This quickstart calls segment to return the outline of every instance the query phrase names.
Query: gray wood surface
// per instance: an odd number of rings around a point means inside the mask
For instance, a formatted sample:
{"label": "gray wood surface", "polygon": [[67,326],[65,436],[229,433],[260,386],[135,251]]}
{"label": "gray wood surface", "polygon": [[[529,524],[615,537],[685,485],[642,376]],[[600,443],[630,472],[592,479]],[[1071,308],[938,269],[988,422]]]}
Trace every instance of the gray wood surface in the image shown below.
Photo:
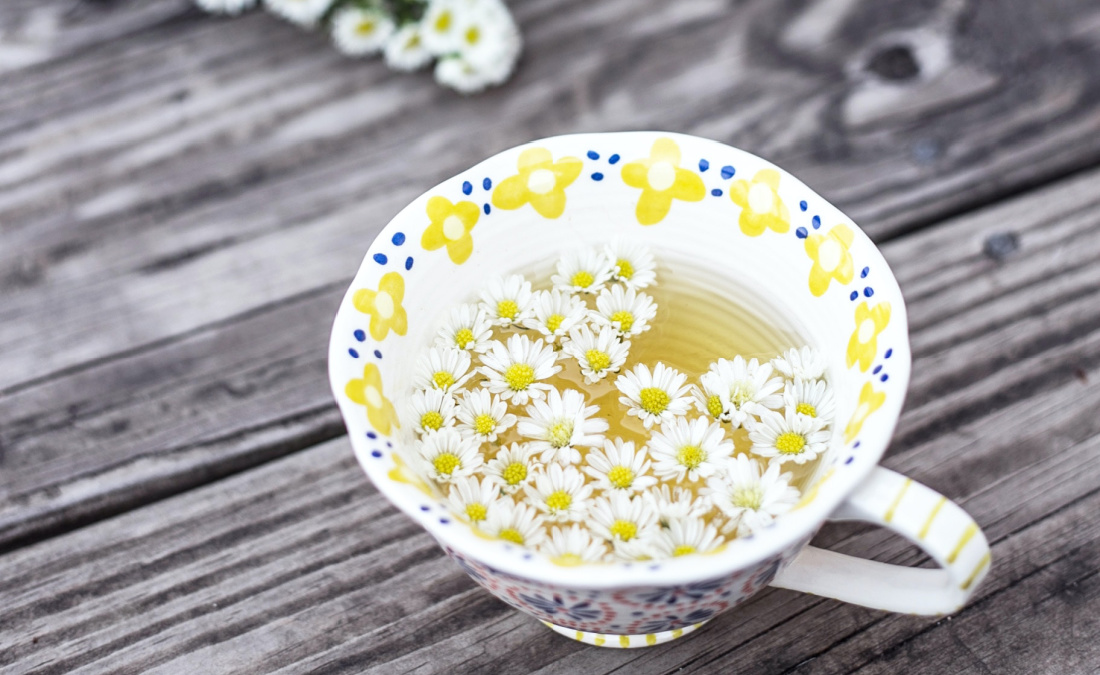
{"label": "gray wood surface", "polygon": [[[184,0],[12,0],[0,8],[0,672],[428,672],[1069,673],[1100,673],[1097,570],[1100,565],[1100,388],[1100,103],[1100,6],[1081,0],[1036,3],[680,0],[530,0],[512,3],[528,45],[517,76],[504,88],[468,100],[438,89],[425,74],[410,76],[337,56],[321,35],[305,33],[259,13],[232,20],[207,17]],[[375,232],[413,196],[493,152],[538,136],[576,131],[657,128],[709,136],[766,156],[792,171],[855,218],[881,243],[908,300],[915,360],[910,398],[886,463],[964,503],[989,534],[996,562],[976,601],[957,616],[938,622],[884,614],[783,591],[768,591],[688,639],[631,653],[588,648],[557,637],[478,590],[412,523],[389,508],[354,465],[325,381],[325,343],[335,305]],[[881,560],[915,565],[923,556],[879,531],[830,525],[817,544]]]}

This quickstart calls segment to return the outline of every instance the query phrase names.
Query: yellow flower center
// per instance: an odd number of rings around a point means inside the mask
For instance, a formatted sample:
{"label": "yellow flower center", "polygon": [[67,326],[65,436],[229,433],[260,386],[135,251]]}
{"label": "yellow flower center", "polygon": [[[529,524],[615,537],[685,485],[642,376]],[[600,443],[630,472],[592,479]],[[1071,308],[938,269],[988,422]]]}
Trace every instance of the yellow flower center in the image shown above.
{"label": "yellow flower center", "polygon": [[444,419],[441,413],[433,410],[434,411],[429,411],[422,415],[420,422],[423,429],[438,430],[443,426]]}
{"label": "yellow flower center", "polygon": [[756,213],[767,213],[772,210],[774,202],[773,190],[765,183],[756,183],[749,189],[748,200],[749,208]]}
{"label": "yellow flower center", "polygon": [[527,468],[525,464],[518,462],[513,462],[505,467],[501,474],[504,481],[511,486],[517,485],[527,478]]}
{"label": "yellow flower center", "polygon": [[675,547],[673,551],[673,556],[676,557],[685,555],[690,554],[695,552],[695,547],[688,545],[680,545]]}
{"label": "yellow flower center", "polygon": [[505,528],[498,532],[498,538],[520,545],[524,545],[524,537],[516,528]]}
{"label": "yellow flower center", "polygon": [[442,231],[445,238],[451,241],[455,241],[463,237],[466,233],[466,229],[462,220],[456,215],[450,215],[442,222]]}
{"label": "yellow flower center", "polygon": [[825,272],[832,272],[840,265],[843,253],[843,247],[839,242],[832,238],[827,238],[820,246],[818,250],[818,263]]}
{"label": "yellow flower center", "polygon": [[452,374],[446,371],[437,371],[432,377],[434,385],[437,389],[445,389],[451,386],[455,383],[455,379]]}
{"label": "yellow flower center", "polygon": [[552,191],[556,184],[556,178],[553,172],[548,169],[538,169],[531,172],[528,177],[527,186],[530,191],[537,194],[546,194]]}
{"label": "yellow flower center", "polygon": [[572,421],[568,420],[559,420],[550,425],[547,432],[548,439],[552,446],[556,448],[561,448],[570,444],[573,435],[574,425]]}
{"label": "yellow flower center", "polygon": [[707,454],[702,448],[692,445],[684,445],[677,452],[677,461],[682,465],[690,469],[696,469],[707,458]]}
{"label": "yellow flower center", "polygon": [[731,402],[739,408],[753,399],[756,393],[756,387],[750,380],[742,380],[734,384],[731,389],[730,396]]}
{"label": "yellow flower center", "polygon": [[375,295],[374,302],[374,307],[379,317],[384,320],[391,318],[395,311],[395,304],[391,295],[384,291],[380,291]]}
{"label": "yellow flower center", "polygon": [[803,435],[790,431],[780,434],[777,438],[775,444],[776,449],[782,454],[793,455],[801,453],[806,443],[805,437]]}
{"label": "yellow flower center", "polygon": [[609,529],[613,536],[623,541],[628,541],[634,538],[637,533],[637,527],[634,522],[626,520],[616,520]]}
{"label": "yellow flower center", "polygon": [[365,19],[360,21],[356,28],[356,31],[359,35],[364,36],[374,33],[376,28],[376,22],[371,19]]}
{"label": "yellow flower center", "polygon": [[583,288],[589,287],[594,281],[594,277],[590,272],[581,270],[575,273],[571,279],[571,284],[576,287]]}
{"label": "yellow flower center", "polygon": [[634,322],[634,318],[631,312],[624,310],[620,310],[613,313],[610,318],[613,323],[616,322],[619,324],[621,332],[627,333],[631,331]]}
{"label": "yellow flower center", "polygon": [[858,341],[861,343],[867,343],[875,336],[876,330],[874,322],[870,319],[865,319],[859,324],[858,335]]}
{"label": "yellow flower center", "polygon": [[517,316],[519,309],[518,305],[514,300],[508,299],[497,302],[497,313],[500,318],[513,319]]}
{"label": "yellow flower center", "polygon": [[433,465],[438,475],[451,475],[455,469],[461,467],[461,460],[452,453],[446,452],[439,455],[433,459]]}
{"label": "yellow flower center", "polygon": [[480,30],[475,26],[471,26],[465,33],[465,39],[468,45],[473,46],[477,44],[480,38]]}
{"label": "yellow flower center", "polygon": [[545,504],[553,511],[558,511],[568,509],[572,503],[572,495],[563,490],[559,490],[550,494],[546,499]]}
{"label": "yellow flower center", "polygon": [[457,346],[461,349],[465,349],[469,343],[473,341],[475,337],[471,329],[469,328],[461,328],[454,334],[454,340]]}
{"label": "yellow flower center", "polygon": [[653,164],[647,171],[647,181],[652,189],[658,191],[664,191],[670,188],[674,185],[676,177],[676,168],[670,162],[660,161]]}
{"label": "yellow flower center", "polygon": [[419,35],[414,33],[415,34],[410,35],[406,41],[404,47],[405,50],[411,50],[417,48],[420,44],[420,40]]}
{"label": "yellow flower center", "polygon": [[590,349],[585,352],[585,358],[589,365],[589,369],[595,372],[601,372],[610,366],[611,360],[608,353],[594,349]]}
{"label": "yellow flower center", "polygon": [[634,274],[634,269],[630,261],[621,258],[616,261],[616,265],[618,266],[618,277],[625,280],[630,280]]}
{"label": "yellow flower center", "polygon": [[762,504],[763,496],[763,490],[758,486],[735,489],[731,496],[731,502],[735,507],[753,510],[758,510]]}
{"label": "yellow flower center", "polygon": [[629,488],[633,483],[635,475],[631,469],[624,466],[615,466],[607,474],[609,482],[615,487],[621,489]]}
{"label": "yellow flower center", "polygon": [[378,388],[371,386],[365,387],[364,396],[365,400],[368,406],[375,409],[382,407],[384,400],[382,395]]}
{"label": "yellow flower center", "polygon": [[466,506],[466,514],[471,521],[482,521],[486,519],[487,515],[487,508],[485,505],[478,503],[471,503]]}
{"label": "yellow flower center", "polygon": [[434,29],[439,32],[446,32],[450,28],[452,20],[451,12],[448,10],[440,13],[434,24]]}
{"label": "yellow flower center", "polygon": [[564,320],[564,316],[560,314],[553,314],[546,320],[546,326],[550,332],[554,332],[558,330]]}
{"label": "yellow flower center", "polygon": [[477,434],[484,436],[488,435],[496,428],[496,420],[489,414],[483,413],[476,416],[474,422],[474,428]]}
{"label": "yellow flower center", "polygon": [[796,405],[796,412],[805,415],[816,418],[816,408],[812,405],[805,402],[801,402]]}
{"label": "yellow flower center", "polygon": [[716,419],[723,413],[723,407],[720,396],[716,395],[711,395],[707,400],[706,407],[709,414]]}
{"label": "yellow flower center", "polygon": [[534,369],[530,365],[523,363],[516,363],[509,366],[504,374],[504,378],[509,387],[514,391],[524,391],[534,381],[535,377]]}
{"label": "yellow flower center", "polygon": [[576,566],[582,564],[584,561],[580,556],[574,553],[566,553],[553,559],[556,564],[563,566]]}
{"label": "yellow flower center", "polygon": [[640,403],[643,410],[654,415],[658,415],[665,411],[670,401],[668,393],[657,387],[642,388],[639,395]]}

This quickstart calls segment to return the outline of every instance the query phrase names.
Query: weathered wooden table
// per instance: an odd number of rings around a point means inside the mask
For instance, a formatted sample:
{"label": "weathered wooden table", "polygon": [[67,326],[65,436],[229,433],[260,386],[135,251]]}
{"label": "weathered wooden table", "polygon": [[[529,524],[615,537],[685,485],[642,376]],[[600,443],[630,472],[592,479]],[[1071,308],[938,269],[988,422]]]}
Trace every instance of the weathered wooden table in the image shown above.
{"label": "weathered wooden table", "polygon": [[[502,89],[467,100],[437,88],[426,74],[407,76],[339,57],[323,40],[256,12],[234,20],[208,17],[181,0],[5,0],[0,6],[0,596],[0,666],[5,672],[646,673],[1095,673],[1100,671],[1100,90],[1100,6],[1090,0],[979,2],[975,0],[902,1],[532,0],[514,4],[529,46],[516,79]],[[890,615],[785,591],[769,590],[689,638],[648,650],[600,650],[562,639],[479,590],[422,532],[381,498],[354,463],[324,376],[330,316],[373,235],[407,200],[486,155],[535,137],[575,131],[642,128],[684,131],[734,144],[782,164],[847,212],[880,242],[907,296],[916,358],[909,403],[885,462],[957,500],[983,525],[994,549],[993,571],[968,608],[943,621]],[[818,545],[884,561],[918,565],[923,556],[902,541],[866,527],[826,526]]]}

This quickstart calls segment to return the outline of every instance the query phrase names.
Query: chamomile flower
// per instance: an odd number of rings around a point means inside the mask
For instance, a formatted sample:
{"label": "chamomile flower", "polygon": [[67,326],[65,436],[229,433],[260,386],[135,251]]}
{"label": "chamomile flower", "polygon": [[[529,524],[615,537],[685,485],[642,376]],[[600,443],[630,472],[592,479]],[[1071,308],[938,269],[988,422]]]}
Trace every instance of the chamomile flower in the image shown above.
{"label": "chamomile flower", "polygon": [[681,487],[671,487],[667,484],[662,484],[655,488],[647,491],[642,495],[655,511],[657,515],[659,524],[663,528],[668,528],[673,521],[691,518],[703,517],[712,506],[703,498],[698,496],[691,490]]}
{"label": "chamomile flower", "polygon": [[512,275],[508,277],[499,277],[492,280],[481,293],[481,307],[493,325],[503,326],[520,325],[531,315],[533,298],[531,283],[521,275]]}
{"label": "chamomile flower", "polygon": [[545,463],[554,461],[564,464],[575,464],[580,462],[581,456],[578,448],[600,447],[604,439],[603,433],[609,428],[608,421],[594,416],[600,411],[598,406],[586,406],[583,394],[575,389],[561,392],[551,387],[545,400],[535,400],[525,408],[529,417],[519,418],[517,429],[522,436],[532,439],[531,448],[541,454],[540,460]]}
{"label": "chamomile flower", "polygon": [[442,55],[458,52],[460,47],[462,20],[464,11],[469,4],[468,0],[431,0],[425,10],[420,23],[420,38],[426,50],[435,55]]}
{"label": "chamomile flower", "polygon": [[519,31],[506,7],[500,0],[475,0],[467,5],[458,18],[458,51],[463,59],[481,71],[489,84],[496,84],[505,79],[521,49],[521,40]]}
{"label": "chamomile flower", "polygon": [[549,538],[543,541],[540,551],[558,565],[571,566],[587,563],[601,562],[607,557],[608,549],[605,543],[592,537],[588,530],[581,526],[575,524],[567,527],[552,527]]}
{"label": "chamomile flower", "polygon": [[556,271],[551,280],[555,288],[563,292],[588,294],[599,292],[611,278],[612,270],[610,262],[601,254],[590,248],[582,248],[566,252],[557,262]]}
{"label": "chamomile flower", "polygon": [[713,504],[729,518],[722,531],[726,533],[736,530],[740,537],[758,531],[780,515],[789,511],[799,501],[799,491],[790,484],[791,474],[782,472],[779,463],[772,463],[763,474],[759,463],[743,454],[739,455],[727,464],[727,470],[720,475],[712,477],[702,492]]}
{"label": "chamomile flower", "polygon": [[420,359],[413,381],[414,388],[422,390],[433,389],[439,389],[446,392],[453,392],[461,388],[474,373],[470,370],[471,359],[468,352],[456,349],[433,347]]}
{"label": "chamomile flower", "polygon": [[640,418],[648,430],[655,423],[668,421],[685,414],[690,406],[690,400],[687,394],[690,388],[684,384],[686,376],[658,361],[651,372],[648,367],[640,363],[635,365],[634,369],[619,375],[615,382],[615,386],[623,395],[618,400],[629,408],[627,414]]}
{"label": "chamomile flower", "polygon": [[477,306],[468,304],[462,304],[451,309],[445,322],[438,332],[435,342],[437,347],[464,350],[477,353],[482,353],[487,349],[492,336],[492,326],[485,312]]}
{"label": "chamomile flower", "polygon": [[545,344],[541,339],[531,340],[526,335],[511,335],[505,343],[493,340],[488,351],[481,356],[482,367],[476,369],[488,379],[486,386],[491,393],[498,394],[501,399],[517,405],[524,405],[530,400],[542,400],[553,387],[542,381],[561,371],[561,366],[554,364],[557,358],[552,346]]}
{"label": "chamomile flower", "polygon": [[783,393],[784,408],[793,410],[797,414],[819,419],[828,425],[833,418],[835,405],[832,394],[825,380],[804,380],[798,377],[792,382],[787,383]]}
{"label": "chamomile flower", "polygon": [[615,329],[617,333],[625,338],[638,335],[650,329],[649,322],[655,317],[657,306],[648,295],[620,285],[615,285],[600,292],[596,300],[597,309],[592,315],[593,322],[599,325],[606,325]]}
{"label": "chamomile flower", "polygon": [[570,332],[568,341],[564,343],[563,352],[576,360],[587,384],[594,384],[611,374],[619,372],[626,360],[631,344],[629,340],[620,340],[615,330],[609,326],[604,326],[595,333],[586,325],[580,325]]}
{"label": "chamomile flower", "polygon": [[745,424],[750,415],[757,414],[766,409],[773,410],[782,407],[782,397],[780,393],[783,383],[782,378],[772,377],[773,371],[771,364],[759,364],[756,358],[746,361],[742,356],[735,356],[732,360],[720,359],[712,365],[708,372],[714,374],[728,393],[728,400],[726,416],[734,430]]}
{"label": "chamomile flower", "polygon": [[388,13],[378,9],[369,9],[353,6],[345,6],[336,11],[331,20],[333,41],[340,52],[352,56],[360,56],[380,52],[396,29],[393,19]]}
{"label": "chamomile flower", "polygon": [[452,395],[440,389],[415,390],[408,398],[408,412],[406,417],[414,428],[416,433],[421,435],[433,433],[441,429],[454,426],[456,405]]}
{"label": "chamomile flower", "polygon": [[304,26],[311,27],[317,23],[332,4],[333,0],[264,0],[264,5],[267,10],[293,23]]}
{"label": "chamomile flower", "polygon": [[771,364],[777,372],[787,379],[792,380],[799,378],[806,380],[819,379],[825,375],[826,361],[823,353],[809,346],[805,346],[800,349],[789,349],[780,356],[771,360]]}
{"label": "chamomile flower", "polygon": [[588,311],[583,302],[576,296],[554,289],[547,291],[539,291],[535,293],[532,305],[532,316],[524,320],[523,325],[527,328],[536,330],[543,335],[545,340],[551,344],[559,342],[575,327],[587,320]]}
{"label": "chamomile flower", "polygon": [[597,487],[604,491],[623,491],[629,493],[643,491],[656,484],[657,480],[650,472],[651,464],[644,446],[635,451],[634,443],[617,438],[604,440],[603,449],[593,449],[587,454],[584,472],[593,478]]}
{"label": "chamomile flower", "polygon": [[692,518],[672,521],[667,529],[662,529],[655,537],[653,543],[654,549],[662,557],[669,558],[696,553],[705,553],[712,552],[724,543],[716,528],[699,518]]}
{"label": "chamomile flower", "polygon": [[642,289],[654,284],[656,279],[655,268],[655,260],[649,249],[625,240],[621,240],[606,246],[604,251],[613,268],[613,279],[633,289]]}
{"label": "chamomile flower", "polygon": [[760,420],[752,422],[747,427],[752,444],[752,452],[761,457],[770,458],[776,465],[791,461],[800,464],[810,461],[826,450],[831,433],[824,429],[825,421],[821,419],[799,414],[792,409],[787,409],[783,415],[769,410],[760,411]]}
{"label": "chamomile flower", "polygon": [[514,443],[502,448],[493,459],[486,464],[485,474],[496,483],[505,494],[515,494],[526,486],[534,476],[537,465],[533,459],[534,451],[527,443]]}
{"label": "chamomile flower", "polygon": [[423,438],[419,446],[420,457],[425,461],[428,476],[437,482],[448,483],[469,476],[482,466],[483,462],[476,440],[463,438],[458,432],[450,428],[444,428]]}
{"label": "chamomile flower", "polygon": [[206,12],[232,15],[236,15],[246,10],[251,8],[256,4],[256,0],[196,0],[196,4]]}
{"label": "chamomile flower", "polygon": [[658,527],[656,512],[650,504],[640,496],[633,497],[620,491],[616,491],[606,496],[599,497],[594,500],[589,512],[589,526],[593,533],[617,546],[622,543],[627,543],[637,540],[647,540],[655,534]]}
{"label": "chamomile flower", "polygon": [[471,476],[452,482],[449,492],[448,501],[453,512],[473,524],[478,524],[487,520],[490,511],[497,507],[501,499],[501,494],[499,486],[489,478],[483,478],[479,481],[477,477]]}
{"label": "chamomile flower", "polygon": [[653,434],[648,447],[654,462],[654,473],[663,478],[694,481],[707,478],[717,472],[724,461],[734,452],[734,445],[732,441],[724,437],[724,431],[720,423],[712,422],[702,417],[691,420],[681,417],[662,424],[659,432]]}
{"label": "chamomile flower", "polygon": [[458,419],[457,429],[466,437],[475,438],[479,442],[495,442],[498,436],[516,423],[516,416],[507,412],[507,404],[484,388],[465,392],[459,400],[455,414]]}
{"label": "chamomile flower", "polygon": [[522,546],[535,547],[539,546],[545,538],[545,519],[532,507],[524,503],[514,503],[510,500],[503,499],[489,513],[481,530],[490,536]]}
{"label": "chamomile flower", "polygon": [[712,370],[700,376],[699,385],[692,385],[692,397],[699,412],[708,416],[712,419],[725,422],[730,420],[731,410],[729,395],[730,391],[718,374]]}
{"label": "chamomile flower", "polygon": [[432,55],[424,46],[421,36],[421,27],[419,23],[407,23],[395,31],[387,41],[384,50],[385,60],[388,66],[395,70],[402,71],[414,71],[426,65],[431,61]]}
{"label": "chamomile flower", "polygon": [[536,473],[533,484],[528,484],[525,489],[528,500],[551,521],[557,522],[578,521],[584,518],[588,510],[593,487],[585,482],[584,476],[575,468],[571,466],[564,467],[554,463],[546,466],[544,470]]}

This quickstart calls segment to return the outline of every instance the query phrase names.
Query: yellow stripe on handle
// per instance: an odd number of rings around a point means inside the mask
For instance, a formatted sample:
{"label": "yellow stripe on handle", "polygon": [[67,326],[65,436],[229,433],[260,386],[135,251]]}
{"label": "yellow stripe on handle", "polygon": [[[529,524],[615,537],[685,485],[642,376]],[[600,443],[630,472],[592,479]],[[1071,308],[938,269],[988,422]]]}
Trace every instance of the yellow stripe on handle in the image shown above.
{"label": "yellow stripe on handle", "polygon": [[991,561],[991,554],[988,550],[960,588],[965,591],[969,589],[980,573]]}
{"label": "yellow stripe on handle", "polygon": [[933,508],[928,517],[918,534],[918,539],[922,540],[926,537],[935,518],[944,504],[948,501],[946,497],[941,496],[940,499]]}
{"label": "yellow stripe on handle", "polygon": [[907,478],[904,482],[903,486],[896,496],[885,514],[884,519],[886,523],[891,522],[898,507],[905,493],[913,481]]}
{"label": "yellow stripe on handle", "polygon": [[955,563],[954,562],[960,553],[969,541],[978,531],[978,526],[974,523],[970,523],[964,531],[959,541],[947,558],[947,564]]}

